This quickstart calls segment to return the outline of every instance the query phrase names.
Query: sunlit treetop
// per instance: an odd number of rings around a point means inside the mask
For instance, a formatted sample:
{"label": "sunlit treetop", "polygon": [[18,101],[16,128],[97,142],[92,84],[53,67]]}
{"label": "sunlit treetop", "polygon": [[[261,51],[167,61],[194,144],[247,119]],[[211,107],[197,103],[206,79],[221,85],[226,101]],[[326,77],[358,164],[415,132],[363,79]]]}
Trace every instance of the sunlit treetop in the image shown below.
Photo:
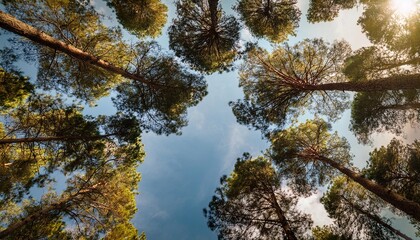
{"label": "sunlit treetop", "polygon": [[297,1],[295,0],[284,0],[280,1],[274,0],[240,0],[235,7],[245,24],[256,37],[264,37],[273,42],[281,42],[286,40],[289,35],[295,35],[295,27],[297,29],[300,18],[300,12],[296,5]]}
{"label": "sunlit treetop", "polygon": [[136,36],[140,38],[146,37],[148,36],[152,37],[156,37],[160,35],[162,29],[166,22],[167,18],[167,13],[168,9],[167,6],[161,3],[160,0],[107,0],[108,5],[115,10],[116,15],[119,22],[123,27]]}
{"label": "sunlit treetop", "polygon": [[218,0],[180,0],[176,2],[177,16],[168,30],[170,47],[179,58],[191,65],[192,69],[207,73],[219,72],[230,69],[237,55],[238,51],[239,31],[240,29],[239,24],[233,16],[228,16],[222,11]]}
{"label": "sunlit treetop", "polygon": [[358,22],[361,26],[363,30],[371,41],[376,44],[383,44],[394,50],[406,50],[417,57],[420,51],[420,8],[418,3],[414,0],[388,0],[386,1],[366,1],[364,5],[364,11]]}

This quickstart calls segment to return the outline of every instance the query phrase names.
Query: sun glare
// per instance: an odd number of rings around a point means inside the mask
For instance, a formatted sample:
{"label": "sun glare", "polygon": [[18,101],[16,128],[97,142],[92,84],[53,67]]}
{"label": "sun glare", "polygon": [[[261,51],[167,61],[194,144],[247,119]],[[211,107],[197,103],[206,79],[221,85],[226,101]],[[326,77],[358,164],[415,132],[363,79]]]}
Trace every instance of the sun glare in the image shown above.
{"label": "sun glare", "polygon": [[407,17],[414,13],[418,7],[420,1],[418,0],[391,0],[391,6],[393,10],[394,10],[396,15],[403,17]]}

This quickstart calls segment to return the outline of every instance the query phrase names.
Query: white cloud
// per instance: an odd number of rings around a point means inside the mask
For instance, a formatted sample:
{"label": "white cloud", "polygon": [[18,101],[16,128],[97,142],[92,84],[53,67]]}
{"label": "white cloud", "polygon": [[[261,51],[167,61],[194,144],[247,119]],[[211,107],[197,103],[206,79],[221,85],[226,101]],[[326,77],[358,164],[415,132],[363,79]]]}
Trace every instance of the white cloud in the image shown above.
{"label": "white cloud", "polygon": [[311,215],[314,223],[314,226],[319,226],[332,224],[332,219],[328,217],[328,215],[325,209],[321,203],[320,204],[320,199],[322,195],[321,192],[317,192],[317,193],[310,196],[309,197],[300,199],[297,205],[297,208],[305,213],[307,213]]}

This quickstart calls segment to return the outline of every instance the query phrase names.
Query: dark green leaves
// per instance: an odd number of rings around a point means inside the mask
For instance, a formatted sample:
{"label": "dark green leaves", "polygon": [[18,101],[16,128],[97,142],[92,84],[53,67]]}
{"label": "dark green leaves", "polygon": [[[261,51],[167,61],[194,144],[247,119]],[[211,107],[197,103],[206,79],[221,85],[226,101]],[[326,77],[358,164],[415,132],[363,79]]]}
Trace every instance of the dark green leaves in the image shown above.
{"label": "dark green leaves", "polygon": [[162,29],[166,22],[168,9],[166,5],[162,4],[159,0],[107,0],[109,6],[114,8],[117,18],[121,25],[130,32],[140,38],[146,37],[147,36],[156,37],[160,35]]}
{"label": "dark green leaves", "polygon": [[207,94],[206,89],[207,85],[202,77],[189,72],[172,57],[160,53],[160,49],[154,42],[137,44],[136,49],[137,57],[134,63],[133,69],[139,74],[147,79],[150,84],[134,81],[126,82],[117,87],[118,95],[113,100],[118,110],[122,111],[128,114],[133,114],[137,116],[140,121],[141,129],[148,131],[153,131],[160,134],[180,133],[179,129],[186,125],[186,116],[187,108],[196,105]]}
{"label": "dark green leaves", "polygon": [[270,0],[240,0],[235,7],[235,8],[241,16],[241,19],[254,35],[258,37],[264,37],[273,42],[281,42],[287,39],[288,35],[295,35],[295,30],[298,26],[301,14],[299,10],[296,6],[297,0],[284,0],[280,1]]}
{"label": "dark green leaves", "polygon": [[196,70],[208,73],[227,70],[231,67],[238,50],[239,30],[239,24],[233,16],[226,16],[220,7],[217,0],[181,0],[176,3],[177,11],[177,18],[174,19],[168,33],[169,35],[170,47],[175,53],[179,57],[184,61],[192,66]]}

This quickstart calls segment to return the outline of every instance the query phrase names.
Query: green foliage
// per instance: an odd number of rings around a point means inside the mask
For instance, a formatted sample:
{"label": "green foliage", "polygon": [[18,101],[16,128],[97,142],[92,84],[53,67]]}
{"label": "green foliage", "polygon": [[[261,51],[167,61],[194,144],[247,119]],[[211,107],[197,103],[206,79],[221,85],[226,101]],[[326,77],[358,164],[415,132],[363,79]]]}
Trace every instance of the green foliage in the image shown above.
{"label": "green foliage", "polygon": [[42,187],[48,180],[48,174],[39,172],[42,165],[44,172],[52,172],[58,169],[69,172],[82,168],[87,160],[91,166],[98,164],[97,155],[106,148],[116,148],[113,152],[114,156],[127,161],[137,161],[143,157],[139,125],[135,118],[121,114],[109,117],[101,116],[96,118],[81,115],[82,108],[72,105],[65,105],[61,99],[42,95],[32,95],[25,104],[2,116],[5,122],[0,141],[0,161],[3,166],[2,171],[1,199],[20,199],[23,193],[27,191],[36,184]]}
{"label": "green foliage", "polygon": [[365,1],[364,11],[363,14],[358,21],[367,37],[375,44],[382,44],[393,50],[405,50],[414,56],[420,51],[420,12],[417,8],[412,15],[406,17],[396,14],[393,8],[390,0],[385,0],[383,1]]}
{"label": "green foliage", "polygon": [[214,72],[228,70],[232,65],[238,52],[239,28],[239,24],[233,16],[226,16],[220,7],[217,0],[180,0],[176,2],[177,16],[168,30],[170,47],[175,53],[179,57],[185,62],[189,64],[196,70],[210,74]]}
{"label": "green foliage", "polygon": [[[196,105],[206,94],[206,84],[203,78],[197,75],[190,73],[172,57],[161,53],[161,50],[155,42],[143,42],[129,46],[122,41],[122,36],[119,29],[109,28],[102,24],[102,17],[92,7],[70,1],[62,5],[52,4],[45,0],[39,2],[28,4],[19,8],[25,2],[19,1],[7,5],[11,12],[28,20],[33,25],[53,36],[86,52],[111,63],[111,65],[138,77],[139,79],[125,79],[110,73],[105,69],[99,68],[86,61],[77,60],[65,54],[54,50],[48,47],[38,47],[36,53],[39,61],[38,84],[45,90],[53,89],[75,96],[91,103],[102,96],[108,94],[111,89],[116,87],[119,94],[115,101],[117,109],[130,115],[136,115],[142,124],[141,129],[148,131],[154,131],[159,134],[179,133],[181,127],[186,125],[186,112],[188,107]],[[48,24],[40,24],[46,21]],[[82,21],[76,20],[81,17]]]}
{"label": "green foliage", "polygon": [[[62,235],[65,233],[74,236],[71,238],[79,238],[98,239],[101,234],[105,234],[111,232],[117,228],[121,230],[122,224],[126,225],[126,229],[131,229],[131,235],[135,237],[134,228],[130,226],[129,220],[133,217],[136,210],[135,203],[135,195],[140,176],[136,171],[137,164],[126,165],[122,164],[115,165],[111,162],[107,160],[108,151],[104,151],[102,156],[102,164],[93,168],[86,164],[83,173],[74,174],[67,182],[67,188],[59,195],[53,192],[48,193],[43,196],[40,201],[32,201],[26,206],[17,215],[8,217],[7,222],[10,224],[0,232],[0,236],[10,239],[17,239],[29,236],[33,236],[34,231],[42,237]],[[65,221],[61,220],[65,217],[70,220]],[[73,228],[70,224],[74,224]]]}
{"label": "green foliage", "polygon": [[408,124],[416,124],[419,120],[420,97],[418,90],[405,91],[390,91],[367,93],[357,93],[352,104],[351,121],[350,128],[356,135],[359,141],[365,144],[370,142],[371,133],[388,131],[398,135],[403,134],[403,128]]}
{"label": "green foliage", "polygon": [[328,190],[321,199],[321,201],[328,213],[330,218],[332,218],[340,231],[341,232],[353,237],[350,239],[400,239],[393,231],[390,220],[380,216],[385,206],[383,202],[359,185],[343,176],[335,178]]}
{"label": "green foliage", "polygon": [[326,158],[346,166],[350,166],[351,156],[349,152],[349,145],[345,139],[338,136],[337,133],[329,134],[330,125],[321,119],[309,120],[304,123],[300,124],[296,127],[291,127],[285,130],[279,131],[272,134],[271,139],[272,144],[270,149],[269,154],[273,161],[288,181],[291,188],[298,192],[305,193],[312,189],[318,185],[323,185],[330,181],[337,173],[338,171],[319,159]]}
{"label": "green foliage", "polygon": [[308,22],[314,23],[324,21],[332,21],[336,17],[337,17],[340,10],[350,9],[357,5],[358,0],[311,0],[307,15]]}
{"label": "green foliage", "polygon": [[300,18],[300,11],[296,6],[297,0],[291,0],[279,1],[271,0],[240,0],[235,7],[235,9],[240,15],[245,24],[256,37],[264,37],[273,42],[281,42],[286,40],[289,35],[295,35],[295,30],[298,26]]}
{"label": "green foliage", "polygon": [[[121,67],[126,66],[132,57],[129,53],[129,48],[122,40],[122,35],[119,29],[115,28],[108,28],[102,23],[103,17],[90,6],[83,4],[79,1],[74,0],[55,2],[57,1],[44,0],[30,1],[21,0],[6,3],[6,9],[14,16],[36,28],[56,38],[104,60],[111,61],[113,65]],[[106,70],[93,66],[87,62],[77,60],[53,49],[41,46],[36,46],[34,54],[39,62],[37,84],[45,90],[58,90],[85,100],[92,103],[99,98],[108,95],[110,89],[123,80],[122,77],[108,73]]]}
{"label": "green foliage", "polygon": [[8,72],[4,70],[4,69],[0,67],[0,113],[4,112],[19,105],[23,103],[33,90],[33,85],[30,83],[28,78],[21,76],[21,74],[17,72]]}
{"label": "green foliage", "polygon": [[[17,144],[1,144],[6,148],[1,157],[7,157],[13,154],[13,158],[7,159],[2,158],[2,170],[15,171],[23,177],[17,178],[4,178],[10,182],[11,189],[18,188],[20,184],[26,187],[48,180],[49,185],[58,180],[51,174],[61,170],[67,180],[67,187],[59,194],[52,191],[44,195],[40,200],[36,200],[30,196],[30,192],[20,196],[3,194],[1,199],[4,207],[0,208],[0,213],[4,224],[0,226],[0,236],[9,239],[19,239],[30,236],[35,238],[74,239],[97,239],[103,236],[114,236],[119,233],[129,234],[134,239],[145,239],[138,235],[137,230],[129,223],[136,211],[135,197],[140,176],[136,169],[144,157],[143,145],[140,140],[138,125],[132,118],[121,115],[109,117],[100,116],[96,119],[89,117],[83,117],[74,105],[66,106],[58,99],[41,96],[30,101],[10,114],[3,136],[34,134],[29,142],[24,142]],[[67,136],[63,139],[52,141],[37,141],[38,135],[52,134],[61,129],[62,134],[79,134],[75,140]],[[37,168],[31,171],[24,171],[18,168],[14,168],[18,162],[36,164]],[[8,200],[21,201],[23,196],[29,196],[20,207]],[[30,158],[17,158],[17,154],[9,149],[27,154]],[[41,162],[45,165],[42,170],[38,168]],[[119,124],[128,124],[123,127]]]}
{"label": "green foliage", "polygon": [[352,56],[348,57],[345,62],[345,67],[343,71],[348,78],[355,82],[377,79],[379,75],[385,77],[392,76],[399,76],[417,74],[420,72],[419,65],[420,61],[418,57],[413,56],[404,51],[393,51],[382,45],[373,45],[375,46],[366,47],[359,49],[352,54]]}
{"label": "green foliage", "polygon": [[315,112],[328,115],[331,120],[336,119],[342,111],[348,107],[348,95],[340,91],[316,91],[315,87],[327,83],[342,82],[345,78],[340,71],[351,50],[347,42],[336,42],[331,45],[320,39],[311,40],[307,39],[291,47],[286,43],[278,47],[271,53],[258,49],[251,50],[240,70],[240,85],[244,89],[245,99],[231,104],[235,115],[240,123],[252,126],[263,131],[268,130],[270,126],[274,125],[280,128],[289,121],[294,119],[308,109],[313,109]]}
{"label": "green foliage", "polygon": [[312,228],[312,233],[314,240],[352,240],[351,236],[341,233],[339,229],[335,226],[331,225],[327,225],[322,227],[318,226]]}
{"label": "green foliage", "polygon": [[168,9],[166,5],[162,4],[159,0],[106,0],[109,6],[114,9],[118,20],[121,25],[130,32],[136,36],[140,38],[147,37],[145,36],[157,37],[161,34],[161,30],[166,22]]}
{"label": "green foliage", "polygon": [[136,47],[137,54],[136,67],[136,73],[144,77],[150,81],[148,85],[137,81],[125,82],[117,87],[118,95],[113,100],[117,109],[130,115],[135,114],[138,118],[142,129],[160,134],[180,133],[179,129],[187,124],[186,118],[187,108],[198,104],[207,93],[206,90],[207,85],[202,77],[186,71],[184,67],[175,61],[173,57],[162,54],[160,49],[156,43],[151,42],[149,43],[139,43]]}
{"label": "green foliage", "polygon": [[[229,177],[225,176],[221,178],[221,187],[216,190],[216,194],[209,204],[209,208],[204,210],[205,215],[208,220],[208,225],[211,230],[218,232],[219,239],[296,239],[304,236],[306,231],[311,227],[312,223],[308,215],[302,213],[296,209],[297,196],[291,194],[281,190],[280,181],[278,174],[271,165],[268,160],[262,157],[251,159],[249,155],[244,155],[243,159],[238,159],[234,170]],[[292,234],[295,238],[290,238]]]}
{"label": "green foliage", "polygon": [[408,199],[415,201],[420,203],[420,141],[415,141],[414,143],[405,145],[400,141],[393,139],[388,146],[379,148],[370,153],[370,157],[367,168],[364,171],[367,177],[374,180],[380,184],[399,193]]}

